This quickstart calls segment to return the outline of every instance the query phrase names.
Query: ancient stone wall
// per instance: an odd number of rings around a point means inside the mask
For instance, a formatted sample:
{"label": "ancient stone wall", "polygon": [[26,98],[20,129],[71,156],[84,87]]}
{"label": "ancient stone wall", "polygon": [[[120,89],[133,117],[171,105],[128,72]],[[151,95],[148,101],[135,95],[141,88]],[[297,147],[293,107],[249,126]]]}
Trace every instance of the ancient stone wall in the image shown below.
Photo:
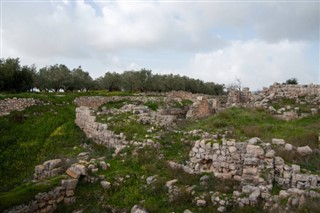
{"label": "ancient stone wall", "polygon": [[258,198],[259,197],[265,198],[269,196],[274,182],[275,182],[283,189],[287,189],[292,188],[302,190],[312,188],[320,189],[320,176],[306,173],[301,173],[299,165],[287,165],[281,157],[275,156],[275,152],[272,148],[270,143],[261,142],[257,139],[254,139],[248,142],[236,142],[233,140],[227,141],[223,140],[221,144],[212,142],[211,140],[203,140],[197,140],[189,154],[190,160],[187,165],[189,168],[184,170],[192,173],[211,172],[219,178],[240,180],[242,187],[242,192],[247,193],[256,193]]}
{"label": "ancient stone wall", "polygon": [[264,88],[262,92],[265,96],[267,96],[271,95],[275,98],[294,98],[304,96],[320,96],[320,85],[316,85],[312,84],[308,85],[298,85],[284,84],[274,83],[273,85],[268,88]]}
{"label": "ancient stone wall", "polygon": [[[268,104],[274,100],[283,98],[288,99],[295,99],[299,103],[304,104],[306,103],[315,105],[320,104],[320,85],[312,85],[314,84],[306,85],[291,85],[275,83],[268,88],[263,88],[263,91],[255,94],[249,91],[249,88],[243,88],[241,91],[237,90],[233,90],[229,91],[227,100],[226,107],[236,106],[249,107],[263,107],[268,108],[269,106]],[[284,115],[285,118],[289,116]]]}
{"label": "ancient stone wall", "polygon": [[15,111],[16,110],[21,111],[28,107],[42,103],[41,101],[33,99],[34,98],[11,98],[13,99],[8,98],[7,99],[1,100],[0,101],[0,116],[6,115],[10,114],[11,111]]}
{"label": "ancient stone wall", "polygon": [[50,177],[53,177],[57,175],[62,174],[64,170],[63,171],[62,165],[63,163],[61,159],[52,159],[54,160],[49,160],[45,162],[42,164],[36,166],[35,169],[34,178],[35,180],[39,180]]}
{"label": "ancient stone wall", "polygon": [[96,109],[105,103],[109,100],[110,100],[110,97],[96,96],[82,96],[84,97],[79,97],[74,100],[75,104],[79,106],[84,106],[89,107],[93,109]]}
{"label": "ancient stone wall", "polygon": [[167,93],[166,97],[171,98],[178,98],[183,99],[196,100],[199,96],[209,99],[213,97],[212,95],[201,94],[188,92],[184,91],[172,91]]}
{"label": "ancient stone wall", "polygon": [[120,146],[126,144],[125,140],[125,136],[122,134],[118,135],[116,134],[112,131],[107,128],[107,124],[104,124],[96,122],[96,117],[94,111],[92,110],[88,107],[82,106],[83,107],[76,108],[76,118],[75,122],[85,133],[87,137],[93,139],[96,143],[104,145],[108,147],[113,147]]}
{"label": "ancient stone wall", "polygon": [[4,213],[24,213],[28,212],[43,213],[50,213],[54,212],[57,208],[57,205],[62,202],[66,205],[69,205],[75,202],[74,191],[77,185],[78,181],[78,179],[66,179],[68,180],[63,180],[61,181],[61,185],[48,192],[40,193],[39,193],[35,196],[34,200],[30,201],[29,203],[16,206],[8,210],[5,210]]}
{"label": "ancient stone wall", "polygon": [[197,101],[195,101],[188,111],[186,115],[186,118],[191,118],[193,119],[206,117],[213,114],[214,113],[213,104],[209,102],[206,98],[202,97],[198,97]]}

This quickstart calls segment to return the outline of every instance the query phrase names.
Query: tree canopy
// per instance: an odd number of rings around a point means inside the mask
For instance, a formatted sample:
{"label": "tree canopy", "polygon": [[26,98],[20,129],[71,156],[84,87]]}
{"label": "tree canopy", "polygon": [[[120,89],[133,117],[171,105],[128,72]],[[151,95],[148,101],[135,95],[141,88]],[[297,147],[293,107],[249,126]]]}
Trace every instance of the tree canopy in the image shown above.
{"label": "tree canopy", "polygon": [[35,88],[41,91],[87,91],[93,89],[99,89],[111,91],[147,92],[166,92],[174,90],[179,90],[188,91],[194,93],[203,93],[215,95],[223,94],[224,85],[218,84],[211,82],[204,82],[198,79],[194,79],[184,76],[169,74],[162,75],[158,74],[153,74],[151,70],[146,69],[142,69],[138,71],[131,70],[127,70],[122,73],[111,72],[107,72],[102,76],[94,80],[92,78],[88,72],[83,70],[81,66],[78,67],[71,70],[66,65],[58,64],[48,66],[40,68],[38,71],[34,65],[21,67],[19,59],[7,58],[9,59],[1,59],[0,84],[0,91],[9,91],[16,92],[29,91]]}

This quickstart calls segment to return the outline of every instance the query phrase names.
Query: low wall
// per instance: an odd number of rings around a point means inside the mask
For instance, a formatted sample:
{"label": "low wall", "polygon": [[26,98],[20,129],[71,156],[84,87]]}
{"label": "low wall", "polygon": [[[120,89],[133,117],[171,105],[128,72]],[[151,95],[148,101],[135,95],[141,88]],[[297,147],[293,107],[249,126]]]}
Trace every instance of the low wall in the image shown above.
{"label": "low wall", "polygon": [[1,100],[0,101],[0,116],[2,116],[10,114],[11,111],[15,111],[16,110],[21,111],[28,107],[41,103],[41,101],[33,99],[34,98],[11,98],[13,99],[8,98],[7,99]]}
{"label": "low wall", "polygon": [[294,164],[290,165],[285,164],[283,158],[275,156],[275,152],[272,148],[270,143],[258,143],[253,145],[248,142],[222,141],[222,144],[211,142],[213,141],[197,140],[189,154],[190,158],[188,165],[192,173],[210,172],[214,173],[215,176],[226,179],[235,179],[241,181],[242,185],[258,186],[267,190],[271,190],[273,182],[277,182],[283,189],[294,188],[301,189],[316,188],[320,189],[320,179],[319,175],[305,174],[300,173],[300,166]]}
{"label": "low wall", "polygon": [[28,204],[24,204],[16,206],[11,209],[3,211],[5,212],[3,213],[26,213],[30,212],[41,213],[50,213],[54,212],[57,208],[57,205],[62,202],[66,205],[69,205],[75,202],[74,191],[77,185],[78,181],[77,179],[70,179],[66,180],[61,180],[61,185],[50,191],[49,192],[39,193],[35,196],[34,200],[30,201]]}
{"label": "low wall", "polygon": [[104,124],[96,122],[96,117],[93,110],[92,110],[88,107],[83,106],[81,107],[76,108],[76,118],[75,123],[83,130],[87,137],[93,139],[96,143],[104,145],[108,147],[115,147],[123,145],[128,143],[125,141],[125,137],[123,134],[119,135],[116,134],[112,131],[107,129],[107,124]]}

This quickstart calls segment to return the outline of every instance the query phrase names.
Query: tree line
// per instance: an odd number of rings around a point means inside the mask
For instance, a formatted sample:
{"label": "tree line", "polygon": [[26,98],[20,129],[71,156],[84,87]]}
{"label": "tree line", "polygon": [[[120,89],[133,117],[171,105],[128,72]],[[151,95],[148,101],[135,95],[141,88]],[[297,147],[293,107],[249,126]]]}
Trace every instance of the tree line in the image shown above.
{"label": "tree line", "polygon": [[157,74],[153,74],[151,70],[143,69],[136,71],[124,71],[123,73],[109,72],[105,73],[105,75],[95,79],[92,78],[89,73],[83,70],[80,66],[71,70],[65,65],[61,64],[57,64],[44,67],[38,70],[34,65],[28,66],[21,66],[20,63],[19,58],[9,58],[5,59],[0,59],[0,91],[19,92],[31,91],[35,89],[42,91],[56,91],[80,91],[99,90],[118,91],[141,92],[166,92],[174,90],[181,90],[196,93],[202,93],[214,95],[222,94],[224,89],[224,85],[211,82],[204,82],[201,80],[178,75],[168,74],[163,75]]}

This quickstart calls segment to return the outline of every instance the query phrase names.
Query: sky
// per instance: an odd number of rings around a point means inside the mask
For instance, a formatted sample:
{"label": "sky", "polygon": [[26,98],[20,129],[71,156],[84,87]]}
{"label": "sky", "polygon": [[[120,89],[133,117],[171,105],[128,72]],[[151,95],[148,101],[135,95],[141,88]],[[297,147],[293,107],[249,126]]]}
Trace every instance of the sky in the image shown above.
{"label": "sky", "polygon": [[272,1],[268,0],[254,1],[219,1],[207,0],[199,1],[187,0],[139,1],[135,0],[117,1],[89,0],[1,0],[1,58],[20,58],[21,64],[26,65],[36,64],[37,68],[57,64],[65,64],[71,69],[80,66],[94,78],[102,76],[109,71],[121,72],[128,70],[150,69],[154,73],[183,75],[205,81],[228,85],[240,80],[242,86],[258,91],[276,82],[282,83],[291,78],[297,78],[300,84],[320,84],[320,1]]}

